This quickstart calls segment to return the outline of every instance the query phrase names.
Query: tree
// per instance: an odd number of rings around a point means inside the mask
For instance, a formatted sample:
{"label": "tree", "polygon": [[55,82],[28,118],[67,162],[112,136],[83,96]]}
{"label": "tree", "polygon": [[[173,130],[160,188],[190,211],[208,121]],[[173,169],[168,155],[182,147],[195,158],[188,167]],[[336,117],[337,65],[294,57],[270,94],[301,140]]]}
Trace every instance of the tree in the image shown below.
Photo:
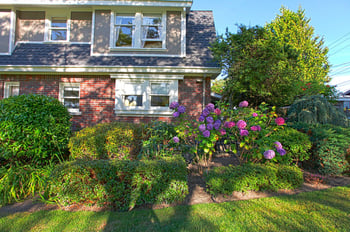
{"label": "tree", "polygon": [[221,80],[215,80],[212,82],[211,91],[217,94],[222,94],[225,86],[226,85],[226,81],[223,79],[219,79]]}
{"label": "tree", "polygon": [[325,85],[329,80],[328,76],[329,68],[327,55],[328,49],[324,47],[323,40],[314,35],[314,29],[309,24],[310,20],[305,17],[304,10],[300,9],[296,12],[287,9],[282,7],[279,14],[274,20],[263,27],[257,26],[249,28],[240,24],[237,34],[233,34],[227,31],[225,36],[220,36],[213,45],[212,49],[215,58],[221,65],[228,76],[228,80],[223,93],[223,99],[228,102],[232,106],[236,105],[243,100],[247,100],[253,105],[259,105],[262,101],[271,105],[282,106],[291,104],[297,98],[307,95],[321,94],[326,95],[332,95],[332,89]]}

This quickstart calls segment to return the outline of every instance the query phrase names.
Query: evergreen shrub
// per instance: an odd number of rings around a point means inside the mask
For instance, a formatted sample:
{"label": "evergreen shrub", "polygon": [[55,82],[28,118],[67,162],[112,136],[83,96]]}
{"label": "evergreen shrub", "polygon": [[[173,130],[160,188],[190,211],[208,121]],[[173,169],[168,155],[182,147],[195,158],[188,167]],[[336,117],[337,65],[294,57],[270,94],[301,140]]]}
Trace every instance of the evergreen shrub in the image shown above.
{"label": "evergreen shrub", "polygon": [[46,165],[58,159],[61,159],[63,155],[67,154],[67,147],[71,131],[70,115],[65,107],[56,99],[51,97],[39,95],[19,95],[0,100],[0,164],[4,166],[21,165],[27,164],[39,166]]}
{"label": "evergreen shrub", "polygon": [[71,153],[71,159],[131,159],[136,157],[141,149],[143,133],[142,125],[120,122],[114,122],[112,123],[105,123],[90,127],[85,128],[80,131],[75,133],[71,138],[69,142],[69,149]]}
{"label": "evergreen shrub", "polygon": [[182,157],[176,156],[175,157],[154,161],[147,160],[143,161],[117,160],[78,160],[64,163],[58,166],[52,173],[49,191],[46,193],[50,200],[62,205],[67,205],[76,203],[90,205],[96,204],[102,206],[108,206],[120,210],[129,210],[137,206],[145,204],[182,202],[188,193],[186,163]]}
{"label": "evergreen shrub", "polygon": [[298,167],[292,166],[272,164],[262,164],[247,163],[237,166],[216,167],[205,174],[205,178],[207,187],[207,190],[210,194],[215,196],[219,194],[231,195],[235,191],[245,192],[250,190],[257,191],[262,191],[266,190],[271,191],[276,191],[280,189],[294,189],[301,186],[303,183],[303,173]]}

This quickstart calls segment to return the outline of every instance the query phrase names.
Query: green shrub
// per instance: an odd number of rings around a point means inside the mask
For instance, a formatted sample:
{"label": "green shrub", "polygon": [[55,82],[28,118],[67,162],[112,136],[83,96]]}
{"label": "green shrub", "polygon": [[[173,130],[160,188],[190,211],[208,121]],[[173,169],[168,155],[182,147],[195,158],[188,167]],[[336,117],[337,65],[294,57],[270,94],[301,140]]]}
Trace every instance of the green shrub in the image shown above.
{"label": "green shrub", "polygon": [[99,124],[95,126],[86,128],[74,134],[74,135],[69,142],[69,149],[71,153],[71,158],[75,159],[79,159],[83,158],[88,159],[128,159],[136,157],[140,151],[143,133],[142,130],[142,126],[143,125],[119,122],[109,123]]}
{"label": "green shrub", "polygon": [[2,165],[10,166],[14,164],[19,165],[23,164],[40,165],[45,165],[67,153],[67,146],[71,132],[70,128],[71,124],[70,120],[70,116],[67,110],[58,100],[51,97],[38,95],[21,95],[0,100],[0,161]]}
{"label": "green shrub", "polygon": [[23,200],[30,196],[43,191],[46,189],[47,178],[49,177],[52,170],[52,166],[36,167],[29,165],[25,165],[21,166],[13,166],[9,168],[1,167],[0,170],[0,206]]}
{"label": "green shrub", "polygon": [[310,136],[310,140],[313,142],[313,146],[311,158],[309,165],[313,168],[317,169],[319,173],[329,175],[338,175],[349,169],[349,164],[346,158],[349,156],[350,150],[350,128],[345,128],[337,126],[331,125],[311,125],[299,123],[291,125],[294,127],[306,133]]}
{"label": "green shrub", "polygon": [[56,168],[53,172],[50,184],[50,189],[48,192],[51,200],[63,205],[78,203],[81,204],[94,204],[111,206],[116,209],[129,210],[136,206],[151,203],[169,203],[182,201],[188,193],[186,164],[182,157],[175,157],[154,161],[106,160],[79,160],[72,162],[66,162]]}
{"label": "green shrub", "polygon": [[346,116],[345,113],[339,110],[335,107],[325,98],[317,95],[318,96],[311,96],[305,97],[295,101],[290,107],[288,111],[288,120],[291,122],[302,122],[310,124],[331,124],[345,127],[349,127],[349,121]]}
{"label": "green shrub", "polygon": [[142,159],[153,159],[170,156],[173,156],[174,150],[175,145],[173,141],[173,137],[177,135],[177,134],[173,125],[162,121],[154,121],[145,125],[145,139],[142,143],[142,146],[139,158]]}
{"label": "green shrub", "polygon": [[208,192],[213,195],[222,194],[230,195],[235,191],[241,191],[245,192],[250,190],[257,191],[267,190],[272,191],[276,191],[280,189],[294,189],[301,186],[303,182],[303,175],[300,169],[294,166],[279,165],[267,164],[268,165],[260,164],[245,163],[245,164],[239,166],[217,167],[209,171],[205,176],[206,183]]}
{"label": "green shrub", "polygon": [[270,139],[274,141],[279,141],[283,146],[283,147],[287,152],[287,154],[283,156],[278,155],[278,162],[282,164],[291,164],[295,162],[304,161],[310,159],[310,151],[312,144],[308,136],[305,134],[293,128],[285,127],[284,130],[279,130],[278,132],[271,135]]}

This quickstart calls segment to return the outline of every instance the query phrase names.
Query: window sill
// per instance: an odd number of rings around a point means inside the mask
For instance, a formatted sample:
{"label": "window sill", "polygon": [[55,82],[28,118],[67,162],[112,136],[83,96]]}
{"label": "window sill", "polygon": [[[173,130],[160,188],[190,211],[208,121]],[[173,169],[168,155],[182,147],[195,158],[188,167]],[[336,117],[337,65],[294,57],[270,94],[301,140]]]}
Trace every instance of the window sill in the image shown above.
{"label": "window sill", "polygon": [[109,47],[110,51],[120,51],[137,52],[141,51],[144,52],[142,51],[151,52],[166,52],[169,50],[165,48],[123,48]]}
{"label": "window sill", "polygon": [[69,112],[69,114],[73,116],[78,116],[83,114],[80,112]]}
{"label": "window sill", "polygon": [[116,115],[121,116],[145,116],[149,117],[158,116],[172,116],[173,112],[174,111],[169,110],[165,111],[158,110],[126,110],[114,109]]}

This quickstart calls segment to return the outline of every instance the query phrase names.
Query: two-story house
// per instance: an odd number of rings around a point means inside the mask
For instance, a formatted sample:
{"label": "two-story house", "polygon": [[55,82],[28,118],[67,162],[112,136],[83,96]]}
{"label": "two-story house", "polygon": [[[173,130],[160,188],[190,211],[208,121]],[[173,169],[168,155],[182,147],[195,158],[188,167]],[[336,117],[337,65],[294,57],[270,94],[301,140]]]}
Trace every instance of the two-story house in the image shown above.
{"label": "two-story house", "polygon": [[212,11],[191,11],[192,0],[32,0],[9,0],[0,2],[0,99],[19,94],[42,94],[52,96],[60,100],[73,116],[74,125],[76,129],[97,123],[115,121],[147,121],[155,119],[170,120],[172,112],[168,105],[175,100],[186,106],[190,114],[197,116],[210,100],[210,80],[220,74],[220,67],[213,61],[209,47],[216,35]]}

